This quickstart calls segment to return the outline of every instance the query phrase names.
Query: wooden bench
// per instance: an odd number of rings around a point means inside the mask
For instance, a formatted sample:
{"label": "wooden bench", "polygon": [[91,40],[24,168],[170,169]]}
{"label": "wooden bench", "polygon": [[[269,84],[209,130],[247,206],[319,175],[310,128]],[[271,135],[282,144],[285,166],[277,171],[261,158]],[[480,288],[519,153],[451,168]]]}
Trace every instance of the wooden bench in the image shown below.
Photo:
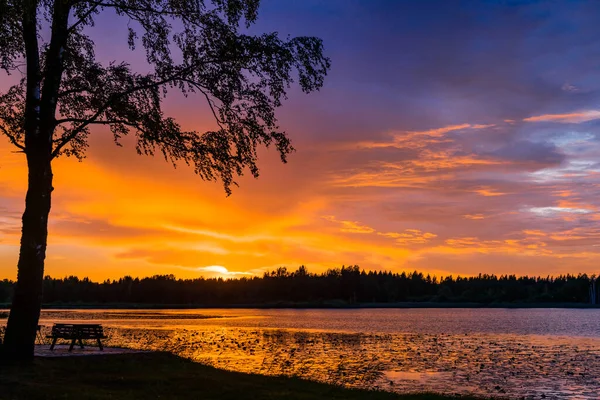
{"label": "wooden bench", "polygon": [[103,346],[101,340],[108,338],[104,334],[102,325],[97,324],[54,324],[52,328],[52,333],[46,337],[53,339],[50,350],[53,350],[58,339],[65,339],[71,341],[69,351],[72,351],[74,345],[78,342],[80,347],[84,349],[83,340],[96,340],[98,344],[99,349],[103,351]]}

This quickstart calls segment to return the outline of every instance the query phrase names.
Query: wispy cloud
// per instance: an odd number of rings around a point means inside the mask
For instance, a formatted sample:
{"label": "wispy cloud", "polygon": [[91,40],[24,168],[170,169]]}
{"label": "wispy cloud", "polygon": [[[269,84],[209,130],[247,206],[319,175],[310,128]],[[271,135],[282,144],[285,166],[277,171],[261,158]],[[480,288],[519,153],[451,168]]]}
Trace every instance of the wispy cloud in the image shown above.
{"label": "wispy cloud", "polygon": [[555,207],[549,206],[551,207],[532,207],[525,209],[534,214],[545,217],[563,213],[576,214],[587,214],[592,212],[591,210],[579,208],[561,207]]}
{"label": "wispy cloud", "polygon": [[577,112],[561,114],[547,114],[529,117],[524,119],[523,121],[528,122],[547,122],[570,123],[580,123],[598,119],[600,119],[600,110],[585,110]]}
{"label": "wispy cloud", "polygon": [[463,218],[473,220],[480,220],[485,219],[485,216],[482,214],[467,214],[463,215]]}
{"label": "wispy cloud", "polygon": [[501,192],[491,187],[482,187],[476,190],[475,189],[475,193],[485,197],[489,197],[502,196],[506,195],[506,193]]}
{"label": "wispy cloud", "polygon": [[355,145],[359,148],[380,148],[391,147],[404,148],[408,147],[415,148],[422,147],[432,143],[441,143],[445,141],[445,136],[449,133],[490,128],[496,126],[495,124],[473,124],[463,123],[465,124],[452,125],[420,131],[413,131],[391,132],[387,135],[391,140],[381,142],[365,141],[360,142]]}
{"label": "wispy cloud", "polygon": [[407,229],[402,232],[377,232],[378,235],[394,239],[397,243],[405,245],[410,244],[422,244],[426,243],[432,239],[437,237],[437,235],[429,232],[424,232],[420,230],[416,229]]}
{"label": "wispy cloud", "polygon": [[341,226],[340,232],[352,233],[367,234],[375,232],[375,229],[365,225],[361,225],[359,222],[355,221],[341,220],[337,220],[335,216],[324,216],[323,219],[332,222],[342,225]]}
{"label": "wispy cloud", "polygon": [[[132,134],[124,142],[124,148],[115,148],[109,128],[92,130],[88,158],[82,163],[60,157],[54,164],[55,179],[46,272],[53,276],[84,275],[100,280],[129,274],[135,276],[169,273],[184,277],[221,276],[303,264],[318,272],[350,261],[368,269],[445,269],[447,273],[533,273],[596,272],[600,261],[599,232],[600,210],[600,73],[592,47],[580,44],[600,42],[597,18],[600,2],[561,3],[531,2],[519,13],[499,12],[490,20],[488,5],[470,1],[467,10],[439,0],[440,14],[421,7],[404,7],[393,2],[363,1],[360,7],[350,7],[342,0],[326,4],[339,18],[331,19],[310,2],[294,2],[295,18],[289,19],[289,9],[274,2],[264,2],[272,19],[258,21],[257,29],[287,31],[291,24],[331,27],[316,32],[339,61],[326,82],[326,90],[301,101],[293,92],[278,114],[282,128],[288,132],[297,150],[283,166],[275,150],[259,151],[260,180],[244,175],[231,197],[225,197],[221,184],[201,181],[189,168],[173,169],[159,157],[138,157]],[[23,155],[12,153],[7,141],[0,139],[0,277],[15,277],[27,174]],[[201,131],[214,129],[214,117],[193,100],[169,95],[164,111],[188,129]],[[118,59],[132,55],[126,45],[98,40],[98,54]],[[12,84],[10,77],[0,76],[0,92]],[[420,24],[398,24],[399,14]],[[576,21],[577,29],[553,29]],[[528,13],[545,16],[531,24]]]}

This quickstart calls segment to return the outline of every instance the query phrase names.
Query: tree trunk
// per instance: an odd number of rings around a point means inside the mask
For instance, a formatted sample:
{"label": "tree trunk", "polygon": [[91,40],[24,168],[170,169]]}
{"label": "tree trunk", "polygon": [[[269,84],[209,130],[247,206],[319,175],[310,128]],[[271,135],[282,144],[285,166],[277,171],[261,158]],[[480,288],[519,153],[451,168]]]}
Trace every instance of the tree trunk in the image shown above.
{"label": "tree trunk", "polygon": [[25,113],[24,117],[25,147],[28,169],[28,187],[24,214],[22,220],[22,232],[16,285],[2,350],[4,359],[17,360],[32,360],[34,353],[35,340],[42,302],[44,269],[48,231],[48,219],[51,206],[52,182],[53,178],[51,165],[57,101],[63,70],[63,55],[68,33],[68,18],[73,2],[66,0],[54,1],[52,8],[52,31],[50,43],[45,53],[44,80],[41,75],[37,27],[37,10],[40,0],[23,0],[22,24],[27,66]]}
{"label": "tree trunk", "polygon": [[22,233],[18,266],[18,275],[6,332],[3,349],[3,357],[10,360],[29,360],[33,359],[35,341],[42,300],[44,265],[47,243],[48,219],[51,205],[52,175],[49,152],[42,145],[40,151],[32,151],[27,153],[27,159],[29,171],[28,178],[28,188],[25,209],[22,220]]}

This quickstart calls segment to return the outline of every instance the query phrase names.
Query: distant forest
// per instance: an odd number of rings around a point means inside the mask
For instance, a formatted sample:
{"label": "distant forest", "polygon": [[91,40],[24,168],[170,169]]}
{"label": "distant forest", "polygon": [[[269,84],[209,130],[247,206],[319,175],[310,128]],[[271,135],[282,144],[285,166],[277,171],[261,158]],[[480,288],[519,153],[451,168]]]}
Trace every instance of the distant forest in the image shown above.
{"label": "distant forest", "polygon": [[[301,266],[295,272],[283,267],[258,277],[244,277],[226,280],[219,278],[178,279],[172,275],[159,275],[143,279],[127,277],[100,283],[72,276],[62,279],[44,278],[44,304],[110,304],[183,305],[225,306],[242,305],[307,305],[339,306],[369,303],[426,302],[447,303],[477,303],[481,304],[512,303],[598,303],[598,288],[591,289],[596,277],[583,274],[539,277],[482,274],[471,277],[436,277],[418,272],[400,273],[361,270],[358,266],[341,267],[317,274],[308,272],[305,266]],[[14,285],[11,280],[0,281],[0,303],[9,303]]]}

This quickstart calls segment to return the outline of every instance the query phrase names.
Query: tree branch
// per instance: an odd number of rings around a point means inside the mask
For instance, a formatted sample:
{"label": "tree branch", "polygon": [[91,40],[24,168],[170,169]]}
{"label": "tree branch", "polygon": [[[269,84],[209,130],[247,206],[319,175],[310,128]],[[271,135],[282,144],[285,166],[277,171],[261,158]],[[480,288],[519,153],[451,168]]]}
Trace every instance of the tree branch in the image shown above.
{"label": "tree branch", "polygon": [[[147,135],[152,134],[138,124],[134,123],[130,121],[118,119],[104,120],[96,120],[91,122],[85,119],[68,118],[66,119],[57,120],[57,124],[68,123],[86,123],[89,125],[104,125],[121,124],[129,126],[138,130]],[[179,148],[181,150],[188,151],[188,149],[184,146]],[[162,142],[173,147],[173,143],[166,143],[163,140]],[[154,140],[159,141],[161,140],[155,137]]]}
{"label": "tree branch", "polygon": [[62,91],[61,90],[58,94],[58,97],[59,99],[65,96],[67,96],[73,94],[87,92],[94,92],[89,88],[79,88],[77,89],[73,89]]}
{"label": "tree branch", "polygon": [[9,132],[4,126],[0,125],[0,129],[4,135],[6,135],[9,139],[12,144],[23,151],[24,153],[25,149],[25,146],[19,143],[19,142],[15,136],[9,133]]}
{"label": "tree branch", "polygon": [[205,88],[196,82],[188,79],[183,79],[183,81],[193,86],[194,87],[204,95],[210,108],[215,119],[217,123],[221,129],[224,129],[221,124],[223,123],[217,115],[215,108],[219,108],[217,106],[216,107],[208,94],[205,90]]}
{"label": "tree branch", "polygon": [[158,10],[151,7],[136,7],[128,5],[119,4],[111,3],[106,3],[98,2],[99,6],[110,8],[119,8],[124,11],[143,12],[147,12],[159,15],[163,15],[184,16],[178,12],[168,11],[164,9]]}
{"label": "tree branch", "polygon": [[[167,78],[144,85],[137,86],[123,92],[110,96],[108,100],[100,107],[97,110],[93,115],[86,119],[77,127],[63,140],[59,141],[58,144],[52,152],[52,158],[56,157],[64,146],[81,132],[89,125],[98,119],[105,111],[109,109],[116,100],[134,93],[141,90],[145,90],[154,89],[166,84],[179,80],[186,74],[198,66],[199,65],[192,65]],[[206,61],[201,64],[212,62],[215,61]]]}
{"label": "tree branch", "polygon": [[102,3],[101,2],[97,2],[93,4],[93,5],[82,17],[67,29],[67,34],[69,34],[73,32],[77,27],[78,26],[84,22],[86,18],[90,16],[98,7],[102,5]]}

